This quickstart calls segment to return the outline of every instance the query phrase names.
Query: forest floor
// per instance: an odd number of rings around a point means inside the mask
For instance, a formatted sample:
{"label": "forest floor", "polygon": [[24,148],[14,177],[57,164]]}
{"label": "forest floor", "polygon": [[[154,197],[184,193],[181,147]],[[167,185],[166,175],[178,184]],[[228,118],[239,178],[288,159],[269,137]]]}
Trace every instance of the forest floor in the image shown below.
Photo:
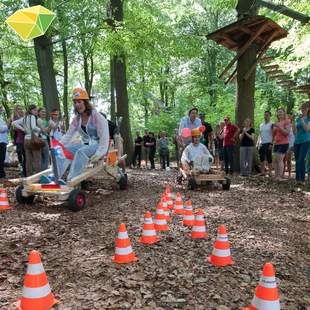
{"label": "forest floor", "polygon": [[[310,309],[310,190],[296,188],[291,181],[280,184],[253,177],[249,179],[234,177],[230,191],[222,191],[221,187],[208,190],[189,191],[175,183],[176,170],[168,171],[128,170],[129,186],[126,191],[119,191],[117,186],[98,178],[87,193],[88,206],[82,211],[74,213],[50,198],[37,198],[33,205],[17,205],[14,196],[14,188],[9,188],[9,197],[12,209],[0,214],[0,309],[14,309],[12,304],[20,298],[28,255],[31,249],[39,250],[54,296],[61,301],[55,309],[205,309],[239,309],[250,304],[264,263],[270,260],[275,266],[280,296],[281,308],[295,310]],[[172,190],[181,192],[185,198],[192,200],[194,209],[204,208],[209,237],[204,240],[191,240],[189,229],[182,226],[180,217],[173,216],[169,232],[160,234],[161,241],[152,247],[138,243],[146,210],[154,211],[166,184],[170,184]],[[212,250],[217,228],[221,223],[227,226],[234,265],[217,269],[206,261]],[[126,265],[112,264],[111,258],[114,253],[114,244],[118,226],[123,221],[126,225],[133,249],[140,261]]]}

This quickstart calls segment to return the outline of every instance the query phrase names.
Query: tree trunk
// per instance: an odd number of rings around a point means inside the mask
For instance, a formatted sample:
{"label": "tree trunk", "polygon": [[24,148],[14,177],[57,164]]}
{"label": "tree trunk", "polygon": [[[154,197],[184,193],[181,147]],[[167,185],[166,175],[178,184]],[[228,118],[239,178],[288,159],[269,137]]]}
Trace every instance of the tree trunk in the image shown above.
{"label": "tree trunk", "polygon": [[67,130],[69,126],[69,118],[68,99],[68,57],[66,40],[62,40],[63,60],[64,67],[63,68],[64,81],[63,90],[63,109],[65,121],[65,126]]}
{"label": "tree trunk", "polygon": [[295,103],[295,99],[293,93],[291,89],[290,88],[287,92],[288,97],[287,114],[291,115],[293,111]]}
{"label": "tree trunk", "polygon": [[[114,64],[115,82],[116,97],[117,111],[117,115],[123,117],[123,120],[121,128],[121,133],[124,140],[124,152],[128,154],[128,161],[126,162],[131,162],[131,159],[133,151],[133,146],[131,132],[129,113],[129,104],[127,88],[126,65],[126,58],[123,52],[120,50],[120,55],[113,57]],[[116,20],[119,24],[123,22],[124,17],[123,10],[123,0],[110,0],[110,9],[112,20],[112,26],[115,31],[115,26],[113,21]]]}
{"label": "tree trunk", "polygon": [[237,65],[237,86],[236,109],[236,122],[238,126],[243,126],[244,118],[249,118],[254,122],[254,106],[255,84],[256,70],[254,70],[250,77],[246,80],[243,78],[256,59],[257,50],[256,46],[252,45],[239,59]]}
{"label": "tree trunk", "polygon": [[110,111],[111,119],[114,123],[115,121],[116,117],[116,113],[115,96],[115,79],[114,64],[114,60],[112,55],[110,55],[110,94],[111,102]]}
{"label": "tree trunk", "polygon": [[[236,103],[235,116],[237,125],[242,129],[245,118],[250,118],[252,121],[254,127],[254,102],[255,88],[256,68],[252,73],[250,77],[247,80],[244,78],[250,67],[255,63],[258,47],[253,43],[238,60],[237,65],[237,90]],[[256,15],[258,12],[258,8],[255,4],[255,1],[243,0],[239,0],[238,2],[237,9],[238,17],[239,19],[249,15]],[[235,167],[238,172],[239,170],[239,148],[236,148],[235,157]],[[239,46],[240,49],[243,46]],[[237,53],[240,51],[238,49]]]}
{"label": "tree trunk", "polygon": [[129,162],[133,151],[133,146],[132,142],[130,122],[129,113],[129,107],[127,87],[126,68],[125,56],[114,56],[115,72],[115,85],[116,93],[117,115],[122,116],[123,120],[121,128],[121,134],[124,140],[124,152],[128,154],[129,158]]}
{"label": "tree trunk", "polygon": [[[44,35],[34,39],[34,46],[40,80],[43,99],[44,105],[49,113],[56,108],[60,110],[59,100],[55,75],[53,59],[53,46],[50,38]],[[29,0],[29,6],[41,5],[45,5],[43,0]]]}
{"label": "tree trunk", "polygon": [[52,48],[51,39],[44,35],[34,39],[34,44],[35,52],[40,79],[44,105],[49,113],[54,109],[60,109],[59,101],[56,82],[55,73],[53,66],[53,53]]}
{"label": "tree trunk", "polygon": [[5,81],[4,73],[3,58],[2,52],[0,50],[0,93],[1,97],[0,98],[1,106],[3,106],[6,114],[6,117],[9,118],[11,114],[10,108],[8,103],[8,99],[7,92],[6,88],[8,84],[9,83]]}
{"label": "tree trunk", "polygon": [[[92,84],[93,80],[93,60],[92,53],[88,54],[90,55],[88,56],[86,51],[82,51],[83,55],[83,64],[84,74],[85,88],[89,95],[91,95]],[[90,59],[90,63],[89,65],[89,61]]]}

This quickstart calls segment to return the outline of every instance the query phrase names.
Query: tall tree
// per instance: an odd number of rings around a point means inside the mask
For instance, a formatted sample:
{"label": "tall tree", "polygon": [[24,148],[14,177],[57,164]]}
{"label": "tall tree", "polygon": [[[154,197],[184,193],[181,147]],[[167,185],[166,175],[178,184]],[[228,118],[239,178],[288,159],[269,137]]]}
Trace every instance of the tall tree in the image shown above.
{"label": "tall tree", "polygon": [[[237,65],[237,85],[236,108],[236,121],[239,126],[242,126],[245,118],[249,118],[254,122],[254,105],[255,83],[256,70],[253,70],[249,78],[244,80],[244,78],[249,68],[256,62],[256,58],[258,47],[253,43],[244,53],[238,60]],[[259,8],[254,0],[239,0],[236,8],[238,15],[238,19],[242,19],[246,16],[256,15],[258,12],[258,8]],[[242,45],[238,48],[242,49]]]}
{"label": "tall tree", "polygon": [[[51,40],[47,35],[44,35],[34,39],[34,44],[35,52],[40,79],[43,101],[45,108],[50,112],[55,108],[60,109],[57,87],[54,68],[53,55],[53,46]],[[39,5],[43,5],[44,0],[29,0],[29,5],[32,6]]]}
{"label": "tall tree", "polygon": [[[131,131],[129,113],[129,104],[127,87],[126,64],[126,58],[124,52],[122,52],[118,55],[113,55],[114,72],[117,110],[117,116],[123,117],[123,120],[121,128],[121,133],[124,139],[124,152],[128,154],[130,158],[133,150]],[[111,0],[110,3],[111,14],[112,24],[115,30],[115,23],[122,24],[124,20],[123,4],[123,0]]]}

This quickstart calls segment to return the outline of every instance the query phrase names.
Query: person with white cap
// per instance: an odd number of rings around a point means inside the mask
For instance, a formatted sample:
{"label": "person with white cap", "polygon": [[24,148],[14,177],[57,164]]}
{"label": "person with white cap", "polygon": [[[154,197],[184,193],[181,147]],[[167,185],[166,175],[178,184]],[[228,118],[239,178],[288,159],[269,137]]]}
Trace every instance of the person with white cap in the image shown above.
{"label": "person with white cap", "polygon": [[209,172],[209,171],[214,160],[213,157],[205,145],[200,142],[201,131],[197,128],[191,130],[191,135],[192,141],[184,150],[182,154],[181,161],[183,169],[187,172],[191,169],[191,165],[195,169],[204,172]]}

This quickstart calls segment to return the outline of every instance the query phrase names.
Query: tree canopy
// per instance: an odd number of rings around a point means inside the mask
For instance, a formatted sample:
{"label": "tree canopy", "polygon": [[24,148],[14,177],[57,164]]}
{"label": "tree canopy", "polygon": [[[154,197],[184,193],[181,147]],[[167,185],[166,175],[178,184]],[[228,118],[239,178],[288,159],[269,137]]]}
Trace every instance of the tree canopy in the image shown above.
{"label": "tree canopy", "polygon": [[[122,1],[124,16],[123,22],[111,22],[110,1],[74,1],[48,0],[40,3],[56,13],[57,17],[46,34],[51,40],[58,95],[62,109],[67,113],[65,106],[68,102],[71,109],[70,92],[76,86],[85,87],[94,96],[93,101],[98,109],[110,114],[111,102],[110,57],[122,57],[126,63],[130,121],[132,131],[148,128],[155,131],[167,130],[171,135],[180,118],[190,106],[196,106],[206,113],[206,119],[214,125],[227,114],[234,118],[236,85],[235,81],[226,85],[218,77],[235,54],[207,39],[206,35],[236,20],[236,1],[228,0],[179,0],[156,1],[152,0]],[[34,47],[34,41],[24,42],[3,22],[0,26],[2,35],[0,39],[0,99],[9,115],[16,103],[26,107],[33,103],[43,106],[43,100]],[[266,54],[275,57],[271,64],[276,64],[300,86],[309,82],[310,48],[310,23],[304,25],[297,21],[265,8],[261,8],[259,14],[270,18],[289,31],[288,37],[272,44]],[[279,85],[258,66],[256,78],[255,107],[255,122],[260,122],[262,111],[282,106],[297,109],[300,102],[307,99],[307,95],[299,93]],[[7,0],[2,1],[0,15],[3,21],[16,10],[28,6],[28,2]],[[294,1],[275,1],[310,16],[310,4],[308,0]]]}

